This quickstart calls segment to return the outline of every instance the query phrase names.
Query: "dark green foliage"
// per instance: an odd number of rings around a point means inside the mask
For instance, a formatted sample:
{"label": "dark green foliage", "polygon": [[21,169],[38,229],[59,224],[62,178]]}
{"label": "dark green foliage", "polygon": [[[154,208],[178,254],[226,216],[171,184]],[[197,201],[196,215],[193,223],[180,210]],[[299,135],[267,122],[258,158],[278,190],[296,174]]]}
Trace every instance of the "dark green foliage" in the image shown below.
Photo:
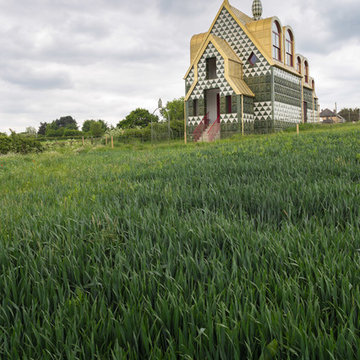
{"label": "dark green foliage", "polygon": [[131,114],[127,115],[125,119],[121,121],[117,124],[117,127],[122,129],[126,129],[143,128],[147,126],[152,122],[155,123],[159,121],[158,116],[149,113],[149,111],[145,109],[138,108],[130,113]]}
{"label": "dark green foliage", "polygon": [[0,154],[6,154],[11,151],[12,146],[12,142],[10,137],[9,137],[5,134],[0,134]]}
{"label": "dark green foliage", "polygon": [[60,117],[60,119],[56,120],[55,121],[56,127],[59,128],[64,128],[76,130],[78,129],[77,123],[75,119],[74,119],[70,116],[66,116],[64,117]]}
{"label": "dark green foliage", "polygon": [[101,124],[102,132],[103,133],[105,133],[106,130],[108,130],[108,126],[107,123],[103,120],[87,120],[83,122],[82,130],[84,133],[88,133],[90,132],[91,124],[95,123],[97,122]]}
{"label": "dark green foliage", "polygon": [[65,128],[63,134],[64,137],[78,137],[82,135],[83,133],[82,131],[71,129]]}
{"label": "dark green foliage", "polygon": [[13,132],[10,136],[0,135],[0,154],[6,154],[10,152],[15,153],[26,154],[34,152],[41,152],[44,150],[42,146],[39,142],[35,140],[22,135],[18,135]]}
{"label": "dark green foliage", "polygon": [[103,135],[105,131],[104,127],[103,129],[103,124],[99,121],[95,121],[91,123],[90,128],[90,132],[92,136],[99,137]]}
{"label": "dark green foliage", "polygon": [[60,128],[56,129],[50,126],[47,126],[46,131],[46,137],[63,137],[64,135],[65,130],[64,128]]}
{"label": "dark green foliage", "polygon": [[46,129],[48,124],[45,122],[41,122],[38,130],[38,135],[42,135],[45,136],[46,134]]}
{"label": "dark green foliage", "polygon": [[[70,116],[64,116],[66,117],[62,117],[59,119],[55,120],[49,124],[46,125],[45,134],[48,137],[63,137],[64,135],[65,129],[76,130],[78,130],[77,121]],[[42,124],[41,132],[42,131],[43,133],[43,129],[44,125]]]}
{"label": "dark green foliage", "polygon": [[359,334],[360,324],[360,199],[359,126],[343,130],[248,137],[242,140],[166,148],[146,146],[144,151],[122,150],[63,156],[45,153],[33,163],[31,157],[7,159],[7,171],[0,170],[0,265],[0,359],[250,359],[337,359],[356,360],[360,358]]}

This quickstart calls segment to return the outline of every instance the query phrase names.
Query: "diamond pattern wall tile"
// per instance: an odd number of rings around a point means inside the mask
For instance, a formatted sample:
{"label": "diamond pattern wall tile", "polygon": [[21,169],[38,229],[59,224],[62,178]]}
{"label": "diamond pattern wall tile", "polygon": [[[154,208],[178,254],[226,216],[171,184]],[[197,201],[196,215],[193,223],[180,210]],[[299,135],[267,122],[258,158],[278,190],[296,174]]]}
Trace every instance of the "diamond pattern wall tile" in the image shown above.
{"label": "diamond pattern wall tile", "polygon": [[[270,74],[270,66],[268,62],[249,38],[234,19],[228,11],[224,7],[212,30],[212,34],[213,34],[227,41],[231,47],[243,62],[244,77],[266,75]],[[253,52],[259,60],[253,67],[247,60]]]}
{"label": "diamond pattern wall tile", "polygon": [[[219,88],[221,96],[233,95],[235,94],[233,90],[226,80],[225,77],[225,73],[224,60],[213,44],[209,43],[205,51],[198,64],[198,82],[193,91],[190,97],[191,100],[196,99],[204,99],[204,91],[210,89]],[[206,59],[216,57],[217,79],[206,79]]]}
{"label": "diamond pattern wall tile", "polygon": [[291,105],[286,104],[279,102],[275,102],[274,105],[274,117],[276,121],[282,121],[286,123],[301,123],[302,119],[301,109],[302,108]]}

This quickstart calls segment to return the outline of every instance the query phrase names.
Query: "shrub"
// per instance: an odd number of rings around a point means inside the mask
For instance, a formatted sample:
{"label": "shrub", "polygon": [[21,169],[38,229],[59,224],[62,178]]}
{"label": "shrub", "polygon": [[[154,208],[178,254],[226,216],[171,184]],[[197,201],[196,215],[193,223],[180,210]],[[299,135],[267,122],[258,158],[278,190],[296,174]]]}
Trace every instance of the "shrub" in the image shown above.
{"label": "shrub", "polygon": [[42,152],[44,149],[42,145],[37,141],[31,138],[26,137],[18,135],[13,132],[10,137],[6,136],[0,136],[0,154],[6,154],[10,152],[25,154],[33,152]]}
{"label": "shrub", "polygon": [[83,134],[83,132],[78,130],[70,129],[65,129],[64,132],[63,136],[65,137],[78,136],[82,136]]}

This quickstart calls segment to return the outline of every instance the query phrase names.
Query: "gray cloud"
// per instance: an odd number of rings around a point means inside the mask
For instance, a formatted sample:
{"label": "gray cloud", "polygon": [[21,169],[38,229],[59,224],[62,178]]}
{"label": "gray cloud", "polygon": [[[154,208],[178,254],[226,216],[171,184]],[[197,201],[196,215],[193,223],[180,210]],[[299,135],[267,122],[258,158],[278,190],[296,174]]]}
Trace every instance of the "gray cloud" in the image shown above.
{"label": "gray cloud", "polygon": [[[0,132],[10,127],[20,131],[27,126],[37,126],[40,121],[50,121],[66,114],[74,116],[79,123],[88,118],[102,118],[111,123],[115,124],[134,108],[140,106],[148,108],[152,111],[159,97],[166,101],[183,95],[184,85],[182,78],[189,65],[189,41],[193,34],[207,31],[221,4],[222,0],[141,0],[129,2],[114,0],[20,0],[14,1],[0,0],[0,47],[2,55],[0,62]],[[360,5],[357,0],[344,0],[340,6],[338,1],[328,0],[325,6],[323,2],[311,0],[297,1],[263,0],[264,17],[275,15],[279,17],[283,25],[291,24],[295,33],[297,51],[309,57],[311,74],[316,80],[318,96],[322,105],[331,106],[336,100],[340,106],[358,106],[359,93],[360,67],[356,62],[360,55],[360,24],[358,20],[360,13]],[[231,4],[250,15],[252,0],[231,0]]]}

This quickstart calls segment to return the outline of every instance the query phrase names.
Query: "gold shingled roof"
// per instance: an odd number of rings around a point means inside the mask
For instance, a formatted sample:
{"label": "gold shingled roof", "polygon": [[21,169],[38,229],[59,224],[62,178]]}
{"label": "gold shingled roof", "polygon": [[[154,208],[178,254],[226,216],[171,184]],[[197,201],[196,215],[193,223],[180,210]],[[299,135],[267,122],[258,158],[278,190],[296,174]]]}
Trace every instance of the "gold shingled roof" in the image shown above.
{"label": "gold shingled roof", "polygon": [[245,25],[249,23],[255,21],[252,18],[247,15],[231,5],[229,5],[229,6],[240,22],[244,24]]}

